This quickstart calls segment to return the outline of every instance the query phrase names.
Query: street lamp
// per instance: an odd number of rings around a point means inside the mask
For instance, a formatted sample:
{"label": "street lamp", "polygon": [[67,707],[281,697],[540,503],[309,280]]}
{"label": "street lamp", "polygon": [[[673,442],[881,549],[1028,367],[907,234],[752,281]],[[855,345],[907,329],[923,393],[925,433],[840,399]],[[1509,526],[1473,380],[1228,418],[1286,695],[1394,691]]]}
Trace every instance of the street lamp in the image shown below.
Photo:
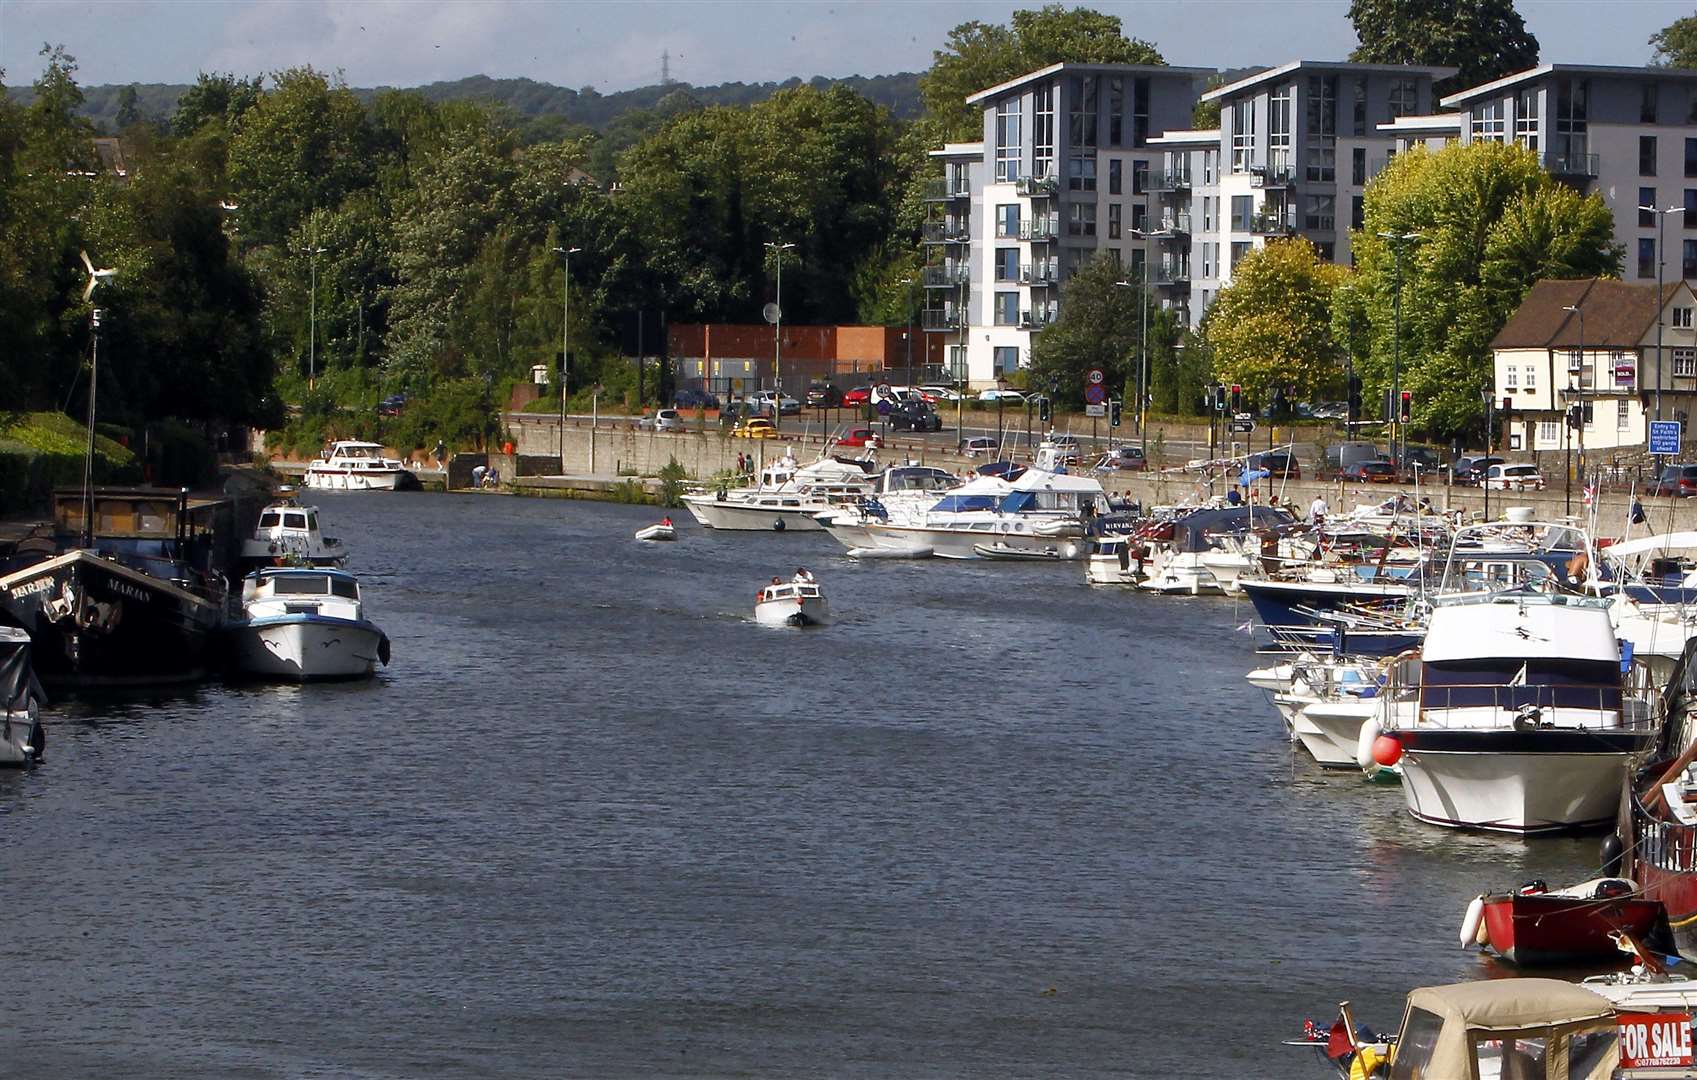
{"label": "street lamp", "polygon": [[782,401],[781,354],[782,300],[782,265],[784,252],[795,247],[795,243],[766,242],[764,246],[773,251],[776,264],[776,295],[774,305],[776,312],[774,323],[774,379],[773,426],[776,431],[781,425]]}
{"label": "street lamp", "polygon": [[566,474],[566,444],[565,440],[569,351],[569,303],[570,281],[570,255],[581,252],[581,247],[567,247],[556,246],[551,250],[564,256],[563,322],[562,333],[562,352],[558,374],[559,378],[560,440],[560,464],[561,476]]}
{"label": "street lamp", "polygon": [[[1579,319],[1578,350],[1578,390],[1579,422],[1577,426],[1579,443],[1580,475],[1583,483],[1585,471],[1584,433],[1585,415],[1585,401],[1583,380],[1584,364],[1584,317],[1582,308],[1577,305],[1567,305],[1562,309],[1573,314]],[[1571,494],[1572,466],[1570,449],[1568,462],[1565,504],[1565,513],[1571,514]],[[1573,430],[1573,425],[1569,425],[1569,431]]]}
{"label": "street lamp", "polygon": [[[1140,358],[1138,388],[1137,418],[1141,447],[1146,455],[1147,448],[1146,418],[1144,414],[1144,403],[1147,399],[1147,324],[1148,304],[1147,289],[1149,252],[1146,244],[1144,264],[1139,282],[1119,281],[1114,284],[1119,287],[1139,289],[1140,321],[1140,331],[1139,346]],[[1134,235],[1144,235],[1134,229]]]}
{"label": "street lamp", "polygon": [[1660,420],[1662,416],[1661,390],[1663,381],[1662,312],[1665,302],[1663,296],[1663,271],[1665,250],[1663,241],[1665,216],[1672,213],[1684,213],[1686,208],[1678,206],[1661,209],[1651,206],[1640,205],[1637,209],[1642,213],[1656,214],[1657,228],[1657,289],[1654,301],[1656,314],[1656,383],[1654,395],[1654,405],[1655,419]]}
{"label": "street lamp", "polygon": [[309,324],[309,389],[315,385],[316,361],[315,355],[316,349],[316,256],[327,252],[326,248],[314,246],[308,249],[310,273]]}
{"label": "street lamp", "polygon": [[912,368],[913,312],[913,291],[912,286],[915,282],[914,278],[910,276],[902,278],[900,284],[908,287],[904,293],[904,306],[907,318],[907,327],[905,339],[907,376],[906,381],[907,385],[912,386],[914,382]]}
{"label": "street lamp", "polygon": [[[1487,386],[1479,392],[1485,406],[1487,423],[1486,460],[1492,456],[1492,441],[1493,437],[1495,400],[1493,387]],[[1489,521],[1489,468],[1487,464],[1485,476],[1481,477],[1480,485],[1484,493],[1484,520]]]}
{"label": "street lamp", "polygon": [[1403,242],[1420,238],[1421,233],[1380,231],[1377,236],[1392,243],[1394,279],[1393,379],[1390,406],[1386,419],[1391,425],[1391,449],[1393,459],[1400,469],[1406,455],[1398,450],[1398,435],[1406,441],[1406,433],[1398,422],[1397,409],[1401,399],[1400,388],[1400,297],[1402,282],[1400,264]]}

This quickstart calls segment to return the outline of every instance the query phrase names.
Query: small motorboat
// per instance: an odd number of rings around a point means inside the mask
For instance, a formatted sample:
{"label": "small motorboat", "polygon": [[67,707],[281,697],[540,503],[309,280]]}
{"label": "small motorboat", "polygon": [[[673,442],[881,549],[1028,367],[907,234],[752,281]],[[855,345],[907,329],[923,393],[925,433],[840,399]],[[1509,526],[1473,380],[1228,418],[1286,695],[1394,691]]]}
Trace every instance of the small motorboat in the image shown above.
{"label": "small motorboat", "polygon": [[818,584],[811,580],[796,580],[781,582],[774,580],[773,584],[763,587],[758,594],[754,617],[760,625],[777,626],[821,626],[830,623],[827,601]]}
{"label": "small motorboat", "polygon": [[242,671],[253,676],[294,680],[369,678],[378,663],[388,664],[391,644],[381,629],[365,618],[360,587],[353,575],[334,569],[276,568],[257,571],[244,579],[242,598],[243,619],[231,625],[237,662]]}
{"label": "small motorboat", "polygon": [[38,763],[44,756],[45,736],[39,717],[39,705],[46,702],[46,696],[35,677],[31,662],[31,637],[26,631],[14,627],[0,626],[0,708],[5,709],[0,725],[0,765],[27,766]]}
{"label": "small motorboat", "polygon": [[349,440],[335,441],[329,450],[308,465],[304,483],[309,489],[328,490],[397,490],[406,486],[405,478],[412,475],[400,460],[384,457],[381,444]]}
{"label": "small motorboat", "polygon": [[639,530],[634,534],[634,538],[639,541],[658,542],[676,541],[676,531],[671,519],[667,516],[659,523],[651,525]]}
{"label": "small motorboat", "polygon": [[[973,550],[977,557],[984,559],[1015,561],[1052,561],[1072,556],[1053,546],[1038,548],[1017,547],[1001,542],[990,544],[974,544]],[[1068,550],[1073,550],[1070,544]]]}
{"label": "small motorboat", "polygon": [[320,530],[318,508],[300,505],[285,489],[284,497],[262,510],[253,535],[243,542],[241,559],[244,567],[251,570],[264,566],[281,565],[342,567],[345,563],[348,551],[339,539],[324,536]]}
{"label": "small motorboat", "polygon": [[910,546],[908,547],[855,547],[847,550],[846,555],[852,559],[906,559],[931,558],[934,552],[932,548],[927,546]]}
{"label": "small motorboat", "polygon": [[1565,889],[1549,890],[1542,881],[1533,881],[1512,892],[1482,894],[1470,903],[1464,916],[1459,940],[1463,948],[1478,945],[1519,966],[1578,965],[1621,958],[1613,935],[1623,933],[1637,940],[1654,941],[1658,929],[1669,940],[1661,951],[1673,952],[1661,901],[1645,899],[1635,882],[1622,878],[1597,878]]}

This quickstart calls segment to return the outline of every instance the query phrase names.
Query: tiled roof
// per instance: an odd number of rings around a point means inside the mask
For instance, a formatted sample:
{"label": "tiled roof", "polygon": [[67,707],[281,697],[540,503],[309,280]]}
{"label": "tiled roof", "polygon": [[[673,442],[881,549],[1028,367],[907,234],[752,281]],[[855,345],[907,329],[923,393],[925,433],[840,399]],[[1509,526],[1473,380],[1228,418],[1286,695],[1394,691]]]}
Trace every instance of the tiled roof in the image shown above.
{"label": "tiled roof", "polygon": [[[1492,349],[1529,348],[1629,348],[1637,346],[1654,325],[1659,312],[1684,285],[1683,280],[1664,284],[1662,304],[1655,304],[1655,285],[1637,285],[1617,280],[1588,278],[1584,279],[1546,279],[1536,282],[1511,318],[1491,341]],[[1580,340],[1581,319],[1565,307],[1578,307],[1583,313],[1583,344]]]}

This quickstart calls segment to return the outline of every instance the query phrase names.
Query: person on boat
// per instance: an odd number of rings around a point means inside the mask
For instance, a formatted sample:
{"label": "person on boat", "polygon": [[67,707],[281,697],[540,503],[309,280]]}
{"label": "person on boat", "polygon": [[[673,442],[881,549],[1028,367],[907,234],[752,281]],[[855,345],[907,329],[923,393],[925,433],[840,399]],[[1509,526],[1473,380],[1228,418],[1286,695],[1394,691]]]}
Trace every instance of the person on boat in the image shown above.
{"label": "person on boat", "polygon": [[792,583],[801,584],[813,584],[815,580],[813,575],[803,567],[798,567],[792,580]]}
{"label": "person on boat", "polygon": [[668,516],[663,516],[661,524],[664,526],[669,528],[673,526],[673,520]]}
{"label": "person on boat", "polygon": [[1243,501],[1242,496],[1238,487],[1234,485],[1229,489],[1226,497],[1228,505],[1235,507],[1241,505]]}
{"label": "person on boat", "polygon": [[1311,523],[1317,526],[1323,524],[1325,518],[1329,513],[1329,507],[1323,494],[1317,494],[1311,504],[1309,510]]}

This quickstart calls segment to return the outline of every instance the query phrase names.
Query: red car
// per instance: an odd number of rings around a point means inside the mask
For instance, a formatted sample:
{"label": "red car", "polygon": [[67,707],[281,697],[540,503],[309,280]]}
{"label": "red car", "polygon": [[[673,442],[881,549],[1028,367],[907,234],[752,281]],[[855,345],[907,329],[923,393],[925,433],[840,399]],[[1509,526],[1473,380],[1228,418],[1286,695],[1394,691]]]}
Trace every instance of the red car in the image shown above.
{"label": "red car", "polygon": [[881,439],[873,428],[864,426],[847,428],[837,439],[837,445],[845,447],[861,447],[877,449],[881,447]]}
{"label": "red car", "polygon": [[843,407],[861,407],[867,404],[870,399],[872,389],[871,385],[862,385],[851,389],[843,394]]}

